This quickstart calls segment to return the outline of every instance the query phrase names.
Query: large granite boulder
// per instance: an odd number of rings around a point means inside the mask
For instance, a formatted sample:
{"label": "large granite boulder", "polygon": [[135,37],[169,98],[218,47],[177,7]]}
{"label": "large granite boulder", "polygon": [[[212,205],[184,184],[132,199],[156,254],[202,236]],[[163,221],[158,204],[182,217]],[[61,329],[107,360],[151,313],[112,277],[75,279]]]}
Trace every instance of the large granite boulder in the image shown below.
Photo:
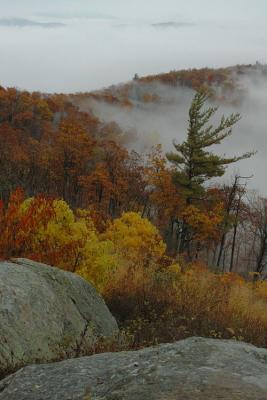
{"label": "large granite boulder", "polygon": [[19,367],[38,362],[44,363],[64,358],[77,356],[83,349],[91,346],[98,336],[112,336],[117,330],[117,324],[101,297],[91,285],[77,275],[35,262],[23,259],[17,259],[11,262],[0,262],[0,375]]}
{"label": "large granite boulder", "polygon": [[192,338],[172,344],[164,345],[135,352],[110,353],[69,360],[54,364],[29,366],[0,382],[0,400],[151,400],[267,400],[267,350],[258,348],[239,342],[199,338]]}

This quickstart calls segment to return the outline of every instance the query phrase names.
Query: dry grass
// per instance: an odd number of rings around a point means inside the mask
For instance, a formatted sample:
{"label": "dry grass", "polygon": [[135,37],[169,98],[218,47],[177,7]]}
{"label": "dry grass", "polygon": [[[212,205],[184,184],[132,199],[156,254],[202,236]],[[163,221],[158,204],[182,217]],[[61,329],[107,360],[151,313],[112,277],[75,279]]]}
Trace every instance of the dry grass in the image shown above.
{"label": "dry grass", "polygon": [[267,284],[247,282],[236,274],[229,274],[220,275],[212,272],[200,265],[193,265],[182,271],[178,268],[167,268],[163,270],[155,268],[145,270],[141,268],[125,271],[119,271],[110,281],[104,291],[104,296],[112,312],[118,320],[122,328],[128,330],[134,338],[134,346],[140,347],[157,343],[177,340],[194,335],[219,338],[229,338],[246,341],[262,347],[267,347]]}

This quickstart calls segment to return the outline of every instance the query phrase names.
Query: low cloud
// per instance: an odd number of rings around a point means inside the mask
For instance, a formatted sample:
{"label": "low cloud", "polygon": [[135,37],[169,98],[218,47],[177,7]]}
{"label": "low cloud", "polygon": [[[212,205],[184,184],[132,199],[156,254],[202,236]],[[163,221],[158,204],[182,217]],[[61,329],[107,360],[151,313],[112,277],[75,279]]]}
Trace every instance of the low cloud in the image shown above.
{"label": "low cloud", "polygon": [[196,25],[194,23],[184,22],[173,21],[169,21],[167,22],[160,22],[151,24],[152,27],[159,29],[178,29],[188,27],[192,27]]}
{"label": "low cloud", "polygon": [[197,25],[195,23],[179,21],[164,21],[156,22],[137,20],[133,20],[135,21],[117,23],[114,27],[120,28],[137,27],[141,27],[145,28],[150,27],[160,30],[177,29],[193,27]]}
{"label": "low cloud", "polygon": [[63,27],[66,25],[65,24],[57,22],[43,22],[32,20],[21,18],[0,18],[0,27],[11,27],[9,28],[16,27],[22,28],[29,27],[52,28],[58,28]]}
{"label": "low cloud", "polygon": [[81,19],[82,20],[110,20],[112,21],[118,19],[114,16],[109,14],[99,13],[89,13],[81,12],[83,13],[75,12],[53,12],[47,13],[42,12],[35,15],[45,18],[55,18],[65,20]]}

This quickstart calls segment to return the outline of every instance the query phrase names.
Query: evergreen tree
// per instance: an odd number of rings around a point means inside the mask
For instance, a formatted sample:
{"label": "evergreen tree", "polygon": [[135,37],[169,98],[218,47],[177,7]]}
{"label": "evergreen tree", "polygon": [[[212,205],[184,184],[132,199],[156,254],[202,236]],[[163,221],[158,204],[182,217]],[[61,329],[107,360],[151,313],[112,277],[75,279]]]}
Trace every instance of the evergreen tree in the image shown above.
{"label": "evergreen tree", "polygon": [[[189,110],[189,123],[186,140],[182,144],[173,143],[176,151],[167,154],[168,160],[174,164],[177,169],[174,178],[175,183],[181,188],[187,205],[189,205],[196,201],[201,199],[205,192],[205,188],[204,183],[214,177],[219,177],[223,175],[227,166],[240,160],[248,158],[252,156],[255,152],[249,152],[242,155],[229,158],[217,155],[207,149],[214,145],[222,143],[221,141],[231,135],[233,126],[240,120],[240,114],[231,114],[228,118],[222,117],[217,127],[214,127],[210,122],[210,120],[216,112],[217,108],[211,107],[203,109],[205,103],[208,99],[208,94],[201,92],[197,92],[194,97]],[[184,252],[187,247],[188,251],[189,235],[189,228],[183,223],[180,248],[180,252]]]}

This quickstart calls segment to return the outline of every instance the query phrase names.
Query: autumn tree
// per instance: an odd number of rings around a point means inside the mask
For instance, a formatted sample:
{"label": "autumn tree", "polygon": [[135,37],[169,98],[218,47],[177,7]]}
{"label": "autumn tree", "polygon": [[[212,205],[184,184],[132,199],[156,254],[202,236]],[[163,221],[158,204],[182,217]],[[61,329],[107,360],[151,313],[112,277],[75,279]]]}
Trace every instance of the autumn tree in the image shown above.
{"label": "autumn tree", "polygon": [[[117,268],[114,269],[114,273],[110,275],[109,279],[104,289],[104,295],[110,306],[113,305],[118,310],[120,307],[120,301],[125,313],[129,315],[128,310],[132,307],[138,311],[138,315],[144,317],[148,308],[147,297],[149,289],[156,278],[157,271],[161,268],[166,248],[157,228],[146,218],[142,218],[140,214],[132,212],[128,212],[123,214],[120,218],[114,220],[103,235],[103,239],[110,241],[113,245],[117,260]],[[123,300],[128,298],[126,308]]]}
{"label": "autumn tree", "polygon": [[[16,189],[11,195],[7,206],[5,207],[2,201],[0,204],[0,258],[20,257],[22,256],[32,258],[39,257],[40,253],[40,247],[36,252],[33,244],[37,239],[37,234],[40,229],[46,229],[48,223],[54,216],[54,209],[52,200],[39,195],[26,204],[24,203],[25,195],[23,189]],[[45,251],[47,251],[46,244],[44,245]]]}
{"label": "autumn tree", "polygon": [[138,213],[129,212],[123,214],[121,217],[113,221],[108,228],[103,237],[111,241],[114,245],[116,252],[123,258],[125,267],[136,268],[139,266],[146,267],[154,263],[164,255],[166,247],[156,227],[150,222],[146,218],[142,218]]}
{"label": "autumn tree", "polygon": [[142,177],[143,171],[141,161],[133,152],[130,156],[129,152],[113,141],[103,141],[98,145],[94,154],[94,167],[91,173],[86,176],[81,177],[80,181],[84,191],[84,205],[90,209],[94,215],[96,226],[100,229],[104,229],[107,220],[119,217],[123,211],[127,211],[131,206],[139,211],[136,203],[140,202],[144,188],[144,183]]}
{"label": "autumn tree", "polygon": [[177,241],[179,234],[179,218],[181,218],[183,207],[184,209],[184,201],[180,193],[180,188],[174,184],[173,179],[174,168],[168,164],[167,160],[162,151],[162,147],[159,145],[152,148],[151,152],[148,155],[148,160],[145,172],[146,172],[147,188],[148,198],[142,215],[149,217],[156,225],[162,233],[166,242],[169,253],[173,253],[177,247]]}
{"label": "autumn tree", "polygon": [[183,213],[183,220],[186,225],[190,226],[190,231],[188,234],[188,240],[195,243],[194,255],[191,254],[192,259],[198,260],[200,252],[204,247],[208,251],[213,244],[219,239],[220,232],[219,227],[223,219],[223,204],[219,202],[214,204],[210,206],[209,203],[210,201],[209,196],[207,196],[202,207],[198,207],[194,205],[190,205],[186,207]]}
{"label": "autumn tree", "polygon": [[[203,108],[209,96],[203,92],[197,92],[194,97],[189,110],[189,123],[186,140],[181,144],[173,142],[176,152],[167,153],[168,160],[174,164],[176,168],[174,179],[176,183],[182,190],[187,206],[191,205],[202,198],[205,192],[205,183],[212,178],[223,176],[227,165],[252,156],[253,152],[249,152],[242,155],[227,158],[215,154],[207,149],[214,145],[219,144],[223,140],[231,135],[233,126],[240,120],[240,114],[233,114],[228,117],[222,117],[218,126],[215,127],[209,122],[216,112],[218,108],[210,107],[204,110]],[[190,243],[189,236],[190,226],[183,221],[179,253],[183,253],[186,249],[190,257]]]}
{"label": "autumn tree", "polygon": [[59,130],[54,140],[54,147],[50,149],[49,159],[49,163],[51,167],[51,171],[50,171],[58,189],[60,189],[58,195],[63,197],[65,201],[66,201],[73,206],[77,206],[78,199],[81,194],[82,188],[80,184],[80,180],[83,176],[87,176],[91,171],[93,166],[90,162],[94,150],[95,142],[89,134],[86,129],[76,116],[76,118],[71,117],[65,119],[60,123]]}

